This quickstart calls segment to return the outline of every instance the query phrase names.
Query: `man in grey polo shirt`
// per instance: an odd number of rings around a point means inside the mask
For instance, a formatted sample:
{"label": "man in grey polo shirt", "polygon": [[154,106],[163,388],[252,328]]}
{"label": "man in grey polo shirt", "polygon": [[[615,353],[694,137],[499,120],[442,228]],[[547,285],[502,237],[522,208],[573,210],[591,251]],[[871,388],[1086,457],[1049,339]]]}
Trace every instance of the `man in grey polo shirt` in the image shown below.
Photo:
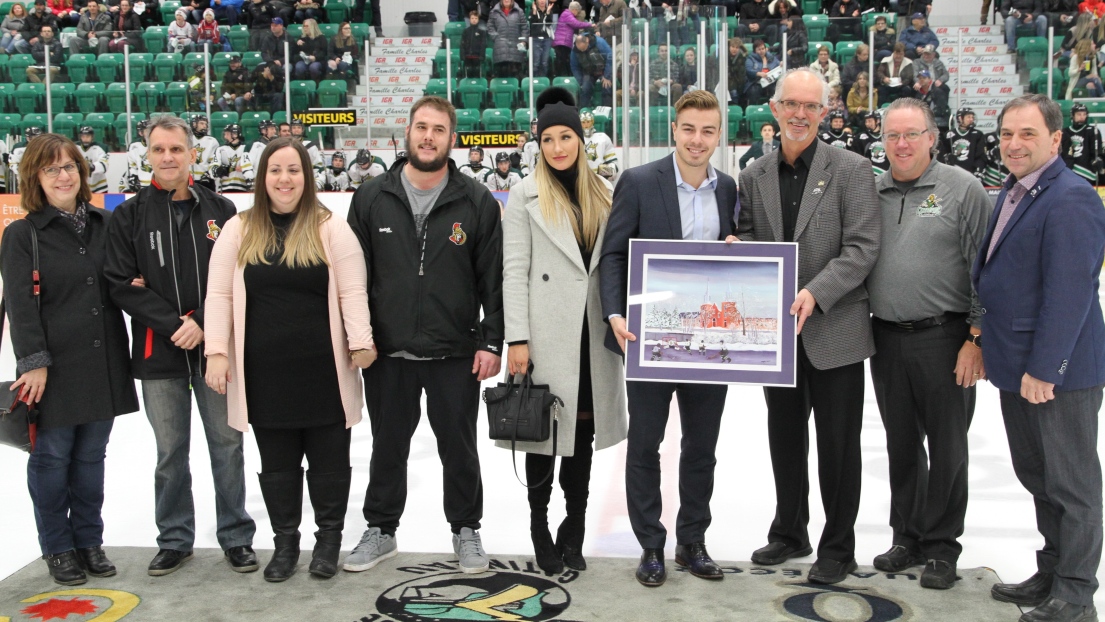
{"label": "man in grey polo shirt", "polygon": [[[932,109],[918,99],[896,99],[885,114],[883,138],[891,169],[876,179],[882,218],[881,254],[867,281],[877,353],[871,358],[871,371],[876,397],[886,432],[890,468],[892,548],[874,558],[874,567],[890,573],[925,562],[921,587],[947,589],[954,585],[967,502],[968,431],[975,405],[975,384],[985,376],[981,353],[980,308],[970,280],[971,267],[986,230],[993,204],[979,181],[965,170],[943,164],[933,159],[938,132]],[[928,461],[924,450],[928,436]]]}

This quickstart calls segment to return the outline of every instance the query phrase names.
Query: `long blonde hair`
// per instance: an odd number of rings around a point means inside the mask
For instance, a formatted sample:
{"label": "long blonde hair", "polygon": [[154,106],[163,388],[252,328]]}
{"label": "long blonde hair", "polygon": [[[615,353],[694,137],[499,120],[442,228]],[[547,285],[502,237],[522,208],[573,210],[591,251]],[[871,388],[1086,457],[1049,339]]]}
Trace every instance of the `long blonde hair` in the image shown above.
{"label": "long blonde hair", "polygon": [[304,36],[313,39],[322,35],[321,31],[315,19],[307,19],[303,21],[302,32]]}
{"label": "long blonde hair", "polygon": [[[578,142],[576,194],[578,199],[578,206],[573,205],[566,190],[553,176],[551,168],[542,157],[537,159],[535,177],[542,214],[547,223],[562,223],[566,219],[571,226],[577,242],[589,250],[593,250],[601,227],[609,216],[612,203],[612,196],[604,181],[588,166],[584,140],[580,137]],[[575,213],[578,208],[583,217],[577,219]]]}
{"label": "long blonde hair", "polygon": [[278,262],[292,268],[309,267],[321,264],[328,265],[320,234],[320,225],[331,217],[332,213],[318,201],[313,171],[308,152],[297,139],[290,137],[275,138],[263,151],[256,175],[253,207],[240,215],[243,225],[242,241],[238,255],[238,265],[271,264],[266,256],[279,250],[279,240],[270,216],[271,206],[266,187],[267,168],[271,155],[280,149],[291,147],[298,153],[304,177],[304,190],[290,227],[284,239],[284,247]]}

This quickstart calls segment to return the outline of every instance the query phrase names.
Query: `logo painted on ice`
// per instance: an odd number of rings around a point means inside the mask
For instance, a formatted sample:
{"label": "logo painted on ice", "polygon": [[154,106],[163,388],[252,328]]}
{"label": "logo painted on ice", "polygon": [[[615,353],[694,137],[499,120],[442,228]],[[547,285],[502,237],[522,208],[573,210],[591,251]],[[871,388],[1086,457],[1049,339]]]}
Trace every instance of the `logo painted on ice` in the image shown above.
{"label": "logo painted on ice", "polygon": [[570,593],[554,581],[529,573],[504,571],[485,573],[477,576],[456,572],[437,573],[419,577],[392,587],[380,595],[376,601],[376,611],[395,620],[414,622],[449,619],[458,620],[493,620],[536,621],[557,619],[571,604]]}
{"label": "logo painted on ice", "polygon": [[888,598],[874,594],[864,588],[851,588],[834,585],[820,585],[809,583],[791,584],[791,587],[809,589],[801,593],[785,597],[780,604],[784,612],[796,619],[822,622],[826,620],[819,612],[824,610],[832,600],[842,599],[846,601],[857,601],[866,605],[863,609],[869,608],[870,614],[865,618],[849,618],[857,622],[892,622],[905,619],[906,613],[902,605]]}

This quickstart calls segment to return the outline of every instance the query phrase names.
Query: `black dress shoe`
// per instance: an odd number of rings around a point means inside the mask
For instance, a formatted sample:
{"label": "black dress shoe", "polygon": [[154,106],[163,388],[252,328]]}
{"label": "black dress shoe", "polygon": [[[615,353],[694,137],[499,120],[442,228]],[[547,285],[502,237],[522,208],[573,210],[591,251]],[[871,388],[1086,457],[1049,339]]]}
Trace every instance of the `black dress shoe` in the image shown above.
{"label": "black dress shoe", "polygon": [[796,548],[780,542],[772,542],[752,553],[752,562],[761,565],[775,565],[783,563],[788,560],[794,558],[807,556],[813,553],[812,548],[808,545],[802,548]]}
{"label": "black dress shoe", "polygon": [[78,560],[81,566],[87,574],[98,577],[108,577],[116,575],[117,570],[113,563],[108,560],[104,551],[100,546],[76,549]]}
{"label": "black dress shoe", "polygon": [[998,601],[1033,607],[1038,606],[1047,599],[1051,591],[1054,575],[1050,573],[1037,572],[1020,584],[1004,583],[998,583],[991,587],[991,597]]}
{"label": "black dress shoe", "polygon": [[258,571],[259,565],[257,557],[253,549],[249,545],[243,546],[233,547],[225,551],[224,555],[234,572],[245,573]]}
{"label": "black dress shoe", "polygon": [[55,583],[67,586],[81,585],[87,582],[87,576],[81,568],[75,551],[71,550],[57,554],[44,556],[49,572]]}
{"label": "black dress shoe", "polygon": [[149,564],[148,571],[149,576],[161,576],[169,574],[176,571],[187,561],[193,557],[192,551],[185,552],[168,549],[161,549]]}
{"label": "black dress shoe", "polygon": [[815,561],[808,574],[808,581],[821,584],[836,584],[846,579],[849,573],[857,569],[857,565],[854,559],[847,562],[843,562],[825,558],[820,558]]}
{"label": "black dress shoe", "polygon": [[925,559],[920,553],[901,545],[893,545],[889,550],[882,554],[876,556],[873,561],[874,568],[884,572],[896,573],[910,567],[924,563]]}
{"label": "black dress shoe", "polygon": [[644,549],[636,572],[636,578],[639,583],[648,587],[657,587],[662,585],[666,580],[666,572],[662,549]]}
{"label": "black dress shoe", "polygon": [[1020,616],[1020,622],[1098,622],[1097,610],[1093,605],[1087,606],[1070,603],[1050,596],[1046,601],[1036,608]]}
{"label": "black dress shoe", "polygon": [[722,579],[724,575],[721,568],[713,561],[707,552],[704,542],[698,542],[685,545],[677,545],[675,552],[675,561],[680,566],[688,568],[692,575],[706,579]]}
{"label": "black dress shoe", "polygon": [[958,578],[956,571],[956,563],[942,560],[934,560],[928,560],[922,573],[920,580],[921,587],[932,589],[950,589]]}

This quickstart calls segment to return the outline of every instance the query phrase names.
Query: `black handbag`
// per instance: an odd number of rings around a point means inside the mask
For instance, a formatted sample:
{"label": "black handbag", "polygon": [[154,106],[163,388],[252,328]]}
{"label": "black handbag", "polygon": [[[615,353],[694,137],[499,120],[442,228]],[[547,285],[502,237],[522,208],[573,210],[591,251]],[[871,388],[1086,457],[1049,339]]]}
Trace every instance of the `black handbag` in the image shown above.
{"label": "black handbag", "polygon": [[[33,452],[37,436],[37,411],[34,404],[23,400],[19,396],[20,388],[13,392],[10,387],[15,381],[0,382],[0,444],[8,445],[29,453]],[[31,235],[33,262],[33,294],[40,313],[41,311],[40,286],[37,235],[32,225]],[[3,337],[3,322],[6,311],[5,299],[0,298],[0,342]]]}
{"label": "black handbag", "polygon": [[551,430],[554,458],[557,443],[558,409],[564,405],[563,400],[549,391],[549,385],[534,385],[532,378],[534,367],[531,361],[526,374],[522,376],[520,383],[516,383],[516,375],[508,376],[506,383],[499,383],[496,387],[485,389],[484,394],[489,423],[489,435],[492,440],[511,441],[512,458],[516,479],[528,488],[535,488],[545,483],[552,475],[553,467],[538,484],[528,485],[522,482],[517,472],[515,446],[518,441],[543,442],[549,439]]}

